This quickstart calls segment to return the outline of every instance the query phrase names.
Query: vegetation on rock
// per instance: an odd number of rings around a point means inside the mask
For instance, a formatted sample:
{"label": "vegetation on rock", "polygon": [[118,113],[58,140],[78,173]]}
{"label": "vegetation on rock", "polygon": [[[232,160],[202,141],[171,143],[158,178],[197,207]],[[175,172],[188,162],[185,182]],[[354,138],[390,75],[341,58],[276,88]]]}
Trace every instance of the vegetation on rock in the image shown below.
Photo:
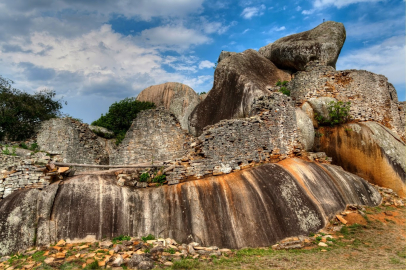
{"label": "vegetation on rock", "polygon": [[13,82],[0,76],[0,140],[20,141],[29,138],[34,134],[37,127],[44,121],[56,117],[61,116],[62,100],[54,100],[56,93],[51,90],[42,90],[33,94],[29,94],[23,91],[10,87]]}
{"label": "vegetation on rock", "polygon": [[103,127],[109,130],[113,131],[116,139],[116,144],[119,144],[124,138],[127,131],[130,127],[133,121],[136,117],[138,113],[144,110],[151,109],[155,107],[154,103],[148,102],[144,102],[138,101],[134,98],[126,98],[118,102],[113,103],[109,108],[109,110],[104,116],[103,113],[98,120],[92,122],[91,124],[97,126]]}
{"label": "vegetation on rock", "polygon": [[328,103],[328,107],[327,107],[329,115],[329,119],[324,118],[322,115],[315,113],[315,117],[317,121],[320,125],[324,125],[328,124],[333,126],[334,125],[342,124],[348,122],[351,118],[350,114],[350,110],[351,102],[344,102],[340,101],[334,102],[336,101],[332,101]]}

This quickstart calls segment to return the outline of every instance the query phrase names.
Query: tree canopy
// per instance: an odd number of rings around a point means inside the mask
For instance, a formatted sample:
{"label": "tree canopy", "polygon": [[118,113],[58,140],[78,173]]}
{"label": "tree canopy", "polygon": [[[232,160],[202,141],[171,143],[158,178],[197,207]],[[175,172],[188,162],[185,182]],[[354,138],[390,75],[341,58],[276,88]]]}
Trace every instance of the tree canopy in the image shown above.
{"label": "tree canopy", "polygon": [[124,138],[126,133],[130,127],[133,121],[136,117],[138,113],[144,110],[150,109],[155,107],[154,103],[137,101],[135,98],[126,98],[118,102],[113,103],[109,108],[109,110],[104,116],[103,113],[98,120],[92,122],[91,124],[97,126],[103,127],[113,131],[117,139],[116,142],[117,144],[121,142]]}
{"label": "tree canopy", "polygon": [[13,82],[0,76],[0,140],[8,140],[13,141],[24,140],[33,136],[36,129],[42,121],[61,116],[62,100],[54,100],[56,93],[51,90],[42,90],[33,94],[29,94],[23,91],[11,87]]}

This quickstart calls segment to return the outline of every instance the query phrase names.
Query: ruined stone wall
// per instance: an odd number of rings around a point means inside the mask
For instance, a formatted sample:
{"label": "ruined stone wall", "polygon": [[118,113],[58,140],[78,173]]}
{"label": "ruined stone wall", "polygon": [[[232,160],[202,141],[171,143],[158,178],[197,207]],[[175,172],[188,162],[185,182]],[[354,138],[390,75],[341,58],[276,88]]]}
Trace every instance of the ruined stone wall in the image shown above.
{"label": "ruined stone wall", "polygon": [[102,165],[109,164],[109,156],[103,145],[97,140],[98,136],[89,129],[87,124],[84,124],[69,118],[60,119],[54,118],[43,123],[37,135],[37,143],[41,150],[49,153],[53,156],[54,160],[71,163],[90,164],[97,164]]}
{"label": "ruined stone wall", "polygon": [[0,201],[9,195],[13,192],[20,189],[27,188],[42,188],[46,187],[50,183],[44,178],[46,177],[41,170],[38,170],[38,167],[34,165],[35,161],[34,159],[25,159],[20,157],[16,157],[8,155],[0,154]]}
{"label": "ruined stone wall", "polygon": [[110,162],[112,165],[135,164],[156,161],[161,161],[172,160],[186,155],[191,144],[195,139],[184,131],[181,127],[175,115],[166,110],[162,107],[148,110],[140,112],[130,128],[127,132],[125,138],[115,152],[111,154]]}
{"label": "ruined stone wall", "polygon": [[270,96],[264,96],[255,101],[253,106],[252,117],[248,118],[238,119],[223,120],[214,125],[208,126],[204,129],[203,133],[194,147],[194,151],[189,155],[181,159],[181,165],[168,173],[170,184],[176,183],[180,180],[190,177],[195,178],[200,178],[206,175],[217,175],[229,173],[265,161],[278,161],[285,158],[295,152],[300,152],[301,146],[298,139],[295,110],[290,98],[280,93],[274,93]]}
{"label": "ruined stone wall", "polygon": [[332,97],[338,100],[351,102],[351,115],[355,120],[366,121],[376,121],[391,129],[405,139],[405,131],[402,122],[399,109],[399,104],[396,91],[392,84],[390,84],[385,76],[376,74],[362,70],[351,70],[335,71],[333,67],[315,65],[309,68],[305,71],[296,73],[294,79],[287,85],[291,91],[291,95],[298,105],[312,98],[323,97]]}

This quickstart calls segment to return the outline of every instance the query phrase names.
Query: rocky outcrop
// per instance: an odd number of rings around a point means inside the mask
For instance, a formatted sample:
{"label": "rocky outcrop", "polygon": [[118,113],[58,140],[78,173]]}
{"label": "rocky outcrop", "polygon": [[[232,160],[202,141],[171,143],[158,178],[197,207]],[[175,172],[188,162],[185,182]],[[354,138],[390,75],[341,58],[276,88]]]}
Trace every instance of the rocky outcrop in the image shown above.
{"label": "rocky outcrop", "polygon": [[232,55],[233,55],[237,54],[235,52],[231,52],[225,51],[222,50],[218,58],[217,63],[217,64],[221,62],[224,59]]}
{"label": "rocky outcrop", "polygon": [[181,129],[180,124],[175,116],[163,107],[155,109],[146,110],[139,113],[130,128],[127,132],[125,137],[115,152],[113,152],[110,158],[110,164],[114,165],[135,164],[148,162],[172,160],[176,158],[180,158],[186,154],[194,138]]}
{"label": "rocky outcrop", "polygon": [[324,66],[314,65],[309,67],[306,71],[296,73],[294,79],[288,83],[287,87],[291,92],[291,96],[299,106],[313,99],[330,97],[342,102],[351,102],[350,114],[354,120],[365,121],[375,121],[380,123],[394,131],[405,141],[405,127],[402,123],[402,113],[399,109],[399,104],[397,94],[395,89],[385,76],[362,70],[351,70],[335,71],[332,67]]}
{"label": "rocky outcrop", "polygon": [[323,151],[329,156],[333,158],[333,163],[341,166],[346,170],[355,174],[377,185],[393,189],[400,196],[406,197],[406,188],[405,184],[406,172],[406,166],[405,162],[406,152],[406,145],[398,136],[388,129],[381,125],[375,122],[364,122],[362,123],[354,123],[333,127],[327,127],[319,128],[317,139],[317,151]]}
{"label": "rocky outcrop", "polygon": [[143,90],[137,97],[137,101],[146,101],[154,103],[158,107],[163,106],[175,115],[181,125],[182,129],[188,130],[188,120],[189,116],[193,110],[200,101],[199,95],[191,88],[189,86],[179,83],[173,82],[169,82],[163,84],[151,86]]}
{"label": "rocky outcrop", "polygon": [[278,80],[290,80],[290,75],[288,72],[278,69],[273,63],[269,61],[254,50],[246,50],[246,51],[232,55],[222,60],[217,66],[214,76],[214,84],[208,95],[194,110],[190,116],[189,123],[190,126],[189,131],[198,136],[202,133],[204,127],[214,124],[224,119],[242,118],[247,117],[250,113],[254,99],[261,96],[271,93],[267,88],[274,86]]}
{"label": "rocky outcrop", "polygon": [[98,135],[107,138],[112,138],[114,136],[114,132],[111,131],[106,128],[98,126],[90,125],[89,124],[89,129]]}
{"label": "rocky outcrop", "polygon": [[196,241],[203,245],[233,248],[269,246],[286,237],[300,235],[307,235],[324,227],[333,215],[345,209],[346,204],[353,204],[374,206],[382,202],[378,192],[364,180],[335,166],[310,163],[295,159],[290,159],[278,164],[268,164],[233,174],[186,182],[175,186],[163,186],[155,188],[135,190],[113,184],[116,177],[113,172],[94,173],[78,176],[66,181],[61,185],[53,184],[41,191],[33,190],[25,190],[14,193],[0,203],[0,255],[8,254],[33,245],[35,232],[37,232],[36,243],[42,245],[53,243],[57,239],[63,239],[67,242],[80,242],[105,238],[111,238],[121,235],[152,235],[172,238],[179,242],[187,242]]}
{"label": "rocky outcrop", "polygon": [[328,108],[330,103],[332,102],[336,102],[338,101],[334,98],[330,97],[321,97],[317,98],[311,98],[307,101],[310,105],[313,111],[313,113],[314,117],[319,116],[323,117],[326,121],[330,121],[331,119]]}
{"label": "rocky outcrop", "polygon": [[299,141],[303,144],[304,148],[304,150],[309,151],[312,149],[314,142],[315,133],[314,128],[312,121],[308,116],[302,109],[298,108],[296,108],[296,114],[297,128],[299,136]]}
{"label": "rocky outcrop", "polygon": [[283,69],[287,69],[295,71],[303,71],[308,63],[312,61],[318,61],[321,65],[330,66],[334,68],[341,50],[346,38],[346,32],[343,24],[331,21],[327,21],[319,25],[311,30],[296,34],[281,38],[273,43],[260,49],[260,53],[262,54],[270,60],[278,67]]}
{"label": "rocky outcrop", "polygon": [[37,135],[37,143],[41,151],[49,152],[54,158],[54,160],[71,163],[92,164],[102,165],[109,164],[109,157],[107,152],[101,143],[97,140],[97,136],[89,128],[87,124],[84,124],[69,118],[55,118],[44,122],[41,127]]}

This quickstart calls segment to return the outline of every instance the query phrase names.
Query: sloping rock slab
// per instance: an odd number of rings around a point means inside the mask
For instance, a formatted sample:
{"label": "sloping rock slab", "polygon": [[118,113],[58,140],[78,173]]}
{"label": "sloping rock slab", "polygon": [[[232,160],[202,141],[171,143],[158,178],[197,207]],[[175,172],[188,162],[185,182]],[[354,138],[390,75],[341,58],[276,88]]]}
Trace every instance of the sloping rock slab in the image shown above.
{"label": "sloping rock slab", "polygon": [[206,98],[196,107],[190,116],[189,122],[190,128],[190,132],[197,136],[201,134],[204,127],[214,124],[224,119],[243,118],[249,116],[252,104],[255,98],[269,94],[271,92],[266,89],[274,86],[278,80],[284,81],[290,80],[291,76],[288,72],[278,69],[274,64],[262,56],[257,51],[249,49],[241,53],[232,54],[222,60],[218,64],[214,76],[214,83]]}
{"label": "sloping rock slab", "polygon": [[406,191],[405,181],[406,175],[406,166],[405,162],[406,152],[406,145],[396,134],[380,124],[375,122],[365,122],[342,125],[335,127],[327,127],[319,128],[319,133],[324,135],[317,137],[317,151],[323,151],[329,156],[333,158],[333,163],[341,166],[346,170],[351,172],[377,185],[393,189],[399,196],[406,197]]}
{"label": "sloping rock slab", "polygon": [[[334,214],[345,209],[346,204],[378,205],[381,201],[379,193],[366,181],[335,166],[314,164],[297,159],[292,159],[278,164],[267,164],[247,170],[222,176],[187,182],[177,185],[135,190],[112,184],[115,177],[113,172],[98,173],[78,176],[59,185],[53,204],[48,203],[56,192],[52,185],[40,192],[43,203],[38,204],[40,208],[47,207],[52,210],[38,209],[42,218],[46,217],[55,222],[53,229],[47,230],[54,235],[49,237],[46,228],[46,222],[41,222],[41,233],[37,235],[37,242],[43,244],[54,239],[64,239],[68,242],[80,242],[86,239],[112,238],[121,235],[152,235],[172,238],[179,242],[197,241],[203,245],[233,248],[269,246],[284,238],[297,235],[305,235],[323,228]],[[28,247],[33,242],[22,242],[8,237],[10,233],[26,227],[32,231],[36,229],[32,219],[20,219],[14,222],[9,221],[15,211],[22,209],[28,214],[36,213],[36,208],[17,201],[28,197],[30,191],[22,190],[8,197],[0,203],[0,255],[11,253],[24,246]],[[39,196],[31,195],[32,205]]]}
{"label": "sloping rock slab", "polygon": [[173,82],[167,82],[167,83],[156,85],[151,86],[143,90],[137,97],[137,101],[144,101],[153,102],[157,107],[164,106],[168,110],[172,112],[177,118],[181,125],[182,129],[188,130],[188,120],[189,116],[193,110],[200,101],[199,95],[190,87],[181,83]]}
{"label": "sloping rock slab", "polygon": [[289,69],[296,71],[303,71],[308,63],[312,61],[316,61],[323,65],[335,67],[339,55],[346,38],[346,32],[343,24],[331,21],[327,21],[308,31],[284,37],[276,41],[267,47],[260,49],[260,52],[267,56],[278,68]]}

